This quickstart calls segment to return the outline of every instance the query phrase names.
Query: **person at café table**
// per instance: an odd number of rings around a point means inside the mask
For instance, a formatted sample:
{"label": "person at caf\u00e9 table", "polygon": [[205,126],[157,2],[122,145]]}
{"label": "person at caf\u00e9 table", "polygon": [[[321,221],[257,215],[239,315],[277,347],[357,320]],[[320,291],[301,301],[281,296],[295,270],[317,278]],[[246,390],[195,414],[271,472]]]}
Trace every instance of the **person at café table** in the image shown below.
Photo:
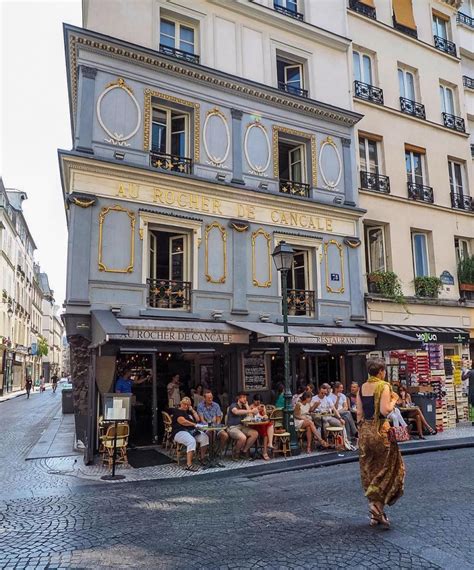
{"label": "person at caf\u00e9 table", "polygon": [[[263,460],[269,460],[270,458],[268,451],[273,454],[273,446],[274,426],[271,422],[265,425],[259,425],[253,426],[254,428],[263,439]],[[263,421],[268,420],[268,416],[266,412],[265,405],[261,402],[261,398],[259,394],[255,394],[253,397],[253,401],[250,408],[255,417]]]}
{"label": "person at caf\u00e9 table", "polygon": [[335,382],[332,394],[328,395],[327,398],[333,405],[345,423],[345,427],[348,438],[352,439],[357,437],[357,428],[348,406],[348,399],[343,393],[343,384],[340,382]]}
{"label": "person at caf\u00e9 table", "polygon": [[[414,408],[408,411],[407,415],[415,419],[418,433],[419,439],[425,439],[423,432],[423,427],[425,427],[429,432],[431,436],[436,433],[434,429],[429,425],[420,409],[418,408]],[[399,386],[399,397],[396,405],[402,408],[412,407],[413,403],[410,395],[404,386]]]}
{"label": "person at caf\u00e9 table", "polygon": [[340,427],[345,425],[345,422],[330,400],[327,398],[330,388],[329,384],[323,383],[320,387],[317,395],[312,398],[310,412],[318,412],[322,413],[322,432],[324,433],[327,426],[336,427]]}
{"label": "person at caf\u00e9 table", "polygon": [[359,384],[356,382],[352,382],[351,385],[349,394],[347,396],[349,408],[350,410],[355,412],[356,411],[357,403],[357,395],[359,391]]}
{"label": "person at caf\u00e9 table", "polygon": [[171,437],[173,441],[186,446],[187,458],[187,465],[186,470],[191,471],[197,471],[199,468],[193,465],[193,458],[197,443],[200,443],[200,452],[201,462],[203,462],[209,445],[209,439],[206,433],[198,431],[197,424],[200,420],[199,415],[192,407],[190,398],[184,397],[180,402],[179,407],[173,410],[172,421],[172,428]]}
{"label": "person at caf\u00e9 table", "polygon": [[[199,416],[200,420],[203,424],[221,424],[223,415],[219,404],[213,401],[213,395],[210,389],[205,389],[203,393],[204,400],[199,403],[196,410]],[[223,429],[218,432],[219,446],[219,450],[225,449],[225,447],[229,437],[226,431]]]}
{"label": "person at caf\u00e9 table", "polygon": [[322,447],[327,448],[328,444],[319,434],[310,414],[312,396],[311,392],[304,392],[298,400],[294,409],[295,426],[297,430],[306,429],[307,453],[310,453],[312,449],[312,438],[316,439]]}
{"label": "person at caf\u00e9 table", "polygon": [[237,395],[236,401],[232,402],[229,407],[227,421],[229,438],[236,440],[233,459],[237,459],[240,455],[241,458],[247,458],[250,449],[259,436],[256,430],[242,424],[241,421],[247,416],[251,415],[251,410],[247,400],[248,396],[246,392],[241,391]]}

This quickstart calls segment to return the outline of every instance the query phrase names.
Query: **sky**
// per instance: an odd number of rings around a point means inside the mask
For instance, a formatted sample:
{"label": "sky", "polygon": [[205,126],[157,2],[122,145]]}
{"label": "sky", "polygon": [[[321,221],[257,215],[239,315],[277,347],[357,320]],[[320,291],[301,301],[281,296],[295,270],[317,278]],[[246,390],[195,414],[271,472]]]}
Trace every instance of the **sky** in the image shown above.
{"label": "sky", "polygon": [[23,203],[24,213],[37,248],[35,258],[49,277],[50,287],[54,290],[57,304],[62,306],[65,296],[67,240],[66,221],[58,166],[57,149],[72,149],[62,26],[63,22],[81,26],[81,0],[48,1],[38,0],[0,0],[0,173],[7,188],[15,188],[26,192],[29,198]]}

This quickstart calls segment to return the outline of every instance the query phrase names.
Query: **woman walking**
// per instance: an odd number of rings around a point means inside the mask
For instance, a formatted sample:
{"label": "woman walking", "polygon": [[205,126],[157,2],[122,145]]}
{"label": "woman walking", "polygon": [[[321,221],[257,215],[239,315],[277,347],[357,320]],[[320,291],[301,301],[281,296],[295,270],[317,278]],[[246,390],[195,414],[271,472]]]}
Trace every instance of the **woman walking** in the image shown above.
{"label": "woman walking", "polygon": [[403,494],[405,471],[403,460],[396,441],[389,441],[388,434],[390,426],[386,418],[393,410],[399,397],[392,390],[390,384],[384,380],[386,372],[384,360],[380,359],[370,359],[367,364],[369,378],[361,387],[357,396],[357,417],[359,428],[360,467],[362,484],[369,503],[370,526],[382,525],[386,529],[391,525],[384,511],[385,505],[393,505]]}

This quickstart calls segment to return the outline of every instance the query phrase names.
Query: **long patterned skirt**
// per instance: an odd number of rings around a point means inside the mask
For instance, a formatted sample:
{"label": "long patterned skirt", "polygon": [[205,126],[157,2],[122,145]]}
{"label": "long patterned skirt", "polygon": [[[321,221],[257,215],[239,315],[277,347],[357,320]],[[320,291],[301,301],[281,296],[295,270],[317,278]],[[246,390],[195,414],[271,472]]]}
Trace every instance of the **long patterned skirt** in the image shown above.
{"label": "long patterned skirt", "polygon": [[403,495],[405,472],[405,467],[397,442],[389,442],[387,433],[389,428],[388,422],[383,422],[379,432],[376,421],[363,420],[359,428],[359,458],[362,484],[368,501],[379,502],[385,505],[392,505]]}

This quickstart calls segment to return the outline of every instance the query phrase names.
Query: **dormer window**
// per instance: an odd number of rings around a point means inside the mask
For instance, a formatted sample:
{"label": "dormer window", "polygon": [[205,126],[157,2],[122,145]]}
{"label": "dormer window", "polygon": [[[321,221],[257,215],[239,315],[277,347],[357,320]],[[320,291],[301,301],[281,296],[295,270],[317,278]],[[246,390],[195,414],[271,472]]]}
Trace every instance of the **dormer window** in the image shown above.
{"label": "dormer window", "polygon": [[161,18],[160,23],[160,52],[194,63],[199,63],[199,57],[196,53],[196,31],[194,27],[168,18]]}
{"label": "dormer window", "polygon": [[308,91],[304,87],[303,65],[301,63],[293,62],[281,57],[277,57],[277,71],[278,85],[279,89],[283,90],[291,94],[306,97],[308,96]]}

